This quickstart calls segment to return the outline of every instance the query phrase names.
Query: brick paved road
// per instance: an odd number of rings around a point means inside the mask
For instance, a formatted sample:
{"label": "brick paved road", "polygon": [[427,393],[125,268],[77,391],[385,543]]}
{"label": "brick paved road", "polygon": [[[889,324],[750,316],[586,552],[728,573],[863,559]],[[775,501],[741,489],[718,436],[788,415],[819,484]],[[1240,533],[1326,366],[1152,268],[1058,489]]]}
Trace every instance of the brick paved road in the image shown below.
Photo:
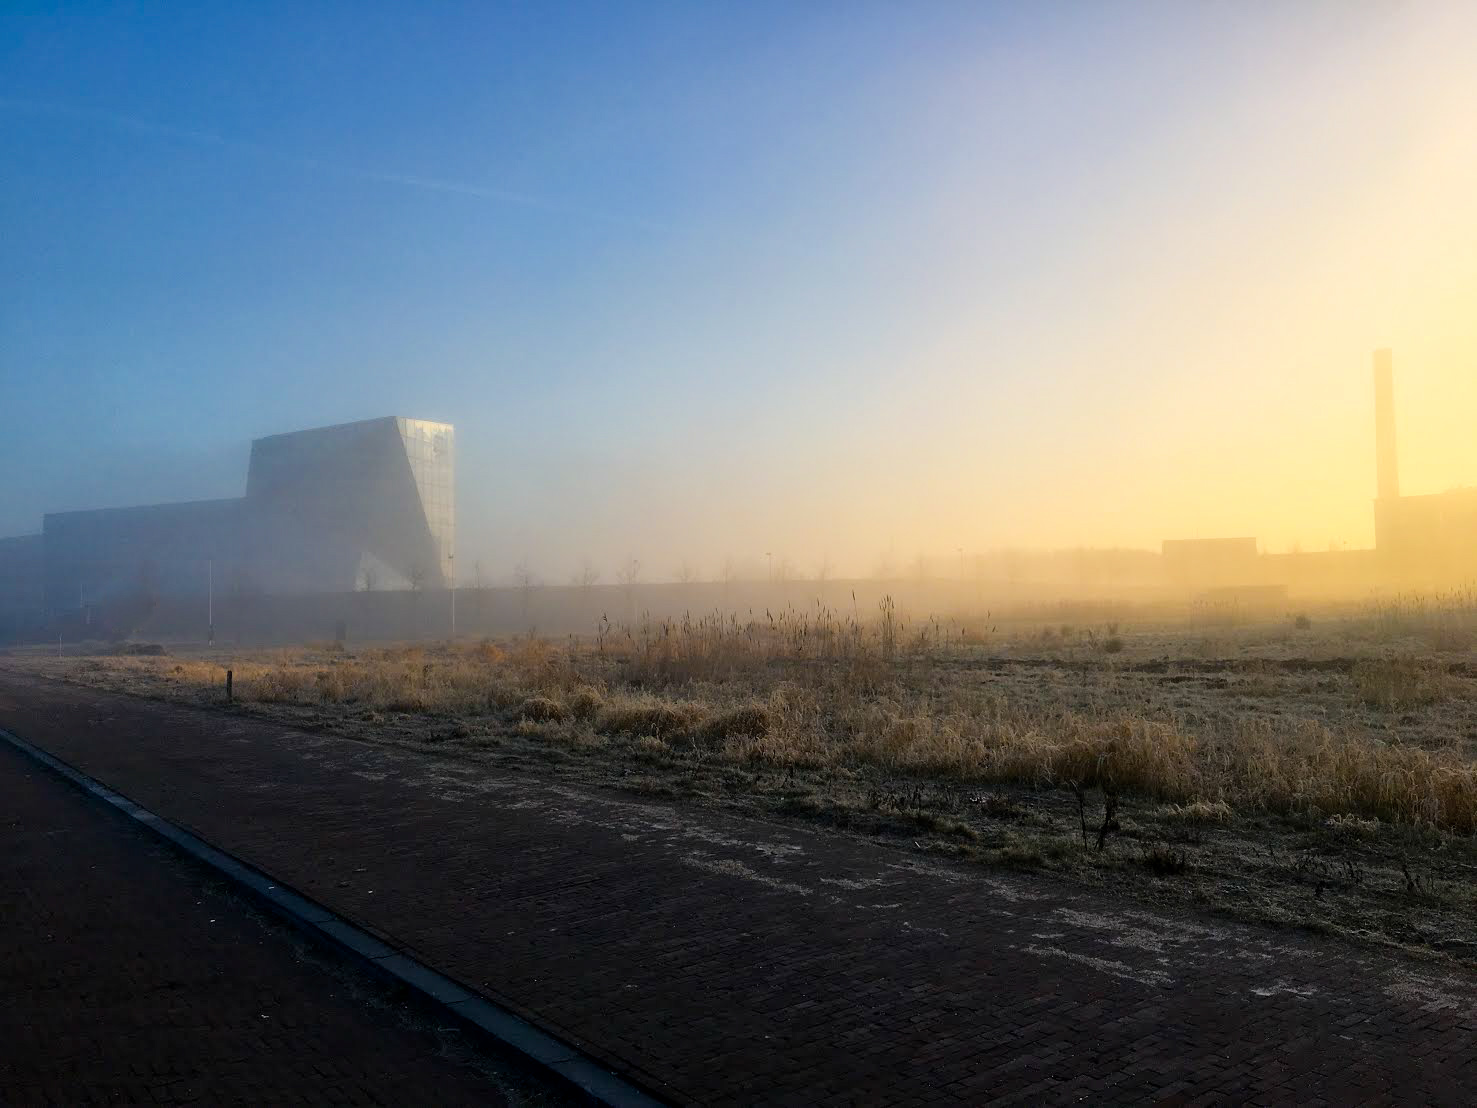
{"label": "brick paved road", "polygon": [[381,1004],[377,986],[299,958],[294,939],[221,890],[203,870],[180,858],[141,828],[0,743],[0,1084],[0,1104],[188,1104],[375,1103],[506,1104],[493,1075],[445,1055],[431,1031]]}
{"label": "brick paved road", "polygon": [[0,674],[0,723],[378,933],[675,1100],[709,1104],[1164,1103],[1469,1103],[1476,1070],[1477,988],[1469,978],[1387,953],[1181,914],[1158,915],[1048,880],[938,864],[862,840],[683,809],[434,757],[286,730],[273,725]]}

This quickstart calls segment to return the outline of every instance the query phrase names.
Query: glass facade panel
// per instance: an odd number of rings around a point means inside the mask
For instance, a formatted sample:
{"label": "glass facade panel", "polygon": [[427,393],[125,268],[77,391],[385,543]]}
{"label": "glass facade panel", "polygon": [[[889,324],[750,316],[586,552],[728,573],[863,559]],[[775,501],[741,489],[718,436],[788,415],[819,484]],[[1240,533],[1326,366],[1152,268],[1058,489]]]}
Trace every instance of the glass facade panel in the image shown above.
{"label": "glass facade panel", "polygon": [[412,419],[400,419],[399,426],[416,486],[436,550],[439,572],[448,583],[453,577],[455,545],[454,466],[454,428],[448,424]]}

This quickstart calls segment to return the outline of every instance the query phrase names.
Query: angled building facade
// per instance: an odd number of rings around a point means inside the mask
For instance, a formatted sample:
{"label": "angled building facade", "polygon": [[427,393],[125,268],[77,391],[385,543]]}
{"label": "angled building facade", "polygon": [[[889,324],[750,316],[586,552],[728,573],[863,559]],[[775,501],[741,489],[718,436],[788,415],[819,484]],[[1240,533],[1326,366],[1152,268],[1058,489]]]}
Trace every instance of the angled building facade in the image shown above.
{"label": "angled building facade", "polygon": [[253,442],[244,498],[46,515],[39,549],[45,608],[54,614],[134,598],[148,604],[150,598],[215,592],[219,595],[342,592],[358,589],[441,588],[451,582],[455,547],[454,428],[446,423],[391,417],[266,437]]}
{"label": "angled building facade", "polygon": [[263,587],[269,592],[348,591],[358,588],[443,587],[451,582],[455,543],[454,480],[454,428],[449,424],[393,417],[267,437],[253,442],[243,517],[247,530],[243,543]]}

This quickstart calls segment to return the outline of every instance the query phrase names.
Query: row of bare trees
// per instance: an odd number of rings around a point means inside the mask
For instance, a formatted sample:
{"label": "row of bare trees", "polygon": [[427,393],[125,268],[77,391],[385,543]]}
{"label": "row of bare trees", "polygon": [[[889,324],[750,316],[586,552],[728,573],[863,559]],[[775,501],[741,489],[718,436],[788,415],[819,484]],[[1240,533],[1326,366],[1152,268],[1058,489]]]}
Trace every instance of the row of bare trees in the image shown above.
{"label": "row of bare trees", "polygon": [[[727,559],[713,576],[705,577],[693,563],[684,561],[671,572],[670,579],[680,584],[694,584],[706,581],[716,583],[730,584],[740,580],[766,580],[777,583],[806,580],[825,582],[833,576],[834,568],[829,559],[824,559],[808,574],[788,558],[782,557],[777,561],[766,555],[767,560],[763,578],[751,570],[746,576],[733,558]],[[601,572],[587,558],[569,579],[571,585],[588,589],[601,582]],[[615,581],[624,588],[641,582],[642,564],[638,559],[631,558],[619,566],[615,573]]]}
{"label": "row of bare trees", "polygon": [[[764,581],[773,584],[807,581],[823,583],[834,578],[835,566],[825,557],[807,571],[788,557],[766,554],[762,569],[754,564],[742,565],[733,558],[727,558],[712,576],[705,577],[693,563],[684,561],[671,572],[669,580],[688,585],[706,582],[728,585],[741,581]],[[882,556],[870,576],[878,580],[892,580],[908,577],[923,579],[931,576],[925,559],[920,556],[905,567],[897,565],[890,556]],[[639,559],[632,557],[619,564],[613,572],[613,581],[625,590],[643,582],[644,566]],[[568,578],[569,585],[588,591],[604,581],[602,571],[587,557]],[[512,572],[512,585],[526,594],[547,584],[525,559],[515,565]],[[374,569],[365,567],[356,584],[360,591],[377,591],[383,585]],[[412,590],[421,591],[429,577],[424,569],[416,566],[406,576]],[[478,562],[473,581],[468,583],[476,590],[484,587]]]}

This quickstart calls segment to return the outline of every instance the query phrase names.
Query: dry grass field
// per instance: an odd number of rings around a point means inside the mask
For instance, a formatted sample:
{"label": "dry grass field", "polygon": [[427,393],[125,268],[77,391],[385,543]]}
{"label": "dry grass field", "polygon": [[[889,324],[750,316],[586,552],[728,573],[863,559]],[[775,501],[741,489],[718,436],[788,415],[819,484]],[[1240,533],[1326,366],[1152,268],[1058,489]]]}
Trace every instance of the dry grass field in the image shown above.
{"label": "dry grass field", "polygon": [[[12,651],[0,665],[144,696],[198,703],[483,764],[489,774],[532,770],[778,818],[799,819],[986,864],[1041,869],[1152,901],[1204,905],[1246,917],[1393,942],[1466,960],[1477,955],[1477,598],[1466,595],[1402,600],[1248,624],[1201,611],[1190,626],[1182,619],[1086,622],[901,620],[887,603],[872,619],[839,618],[825,611],[604,627],[591,637],[353,647],[325,643],[291,650],[139,655],[126,650]],[[224,705],[225,667],[233,669],[237,703]]]}

